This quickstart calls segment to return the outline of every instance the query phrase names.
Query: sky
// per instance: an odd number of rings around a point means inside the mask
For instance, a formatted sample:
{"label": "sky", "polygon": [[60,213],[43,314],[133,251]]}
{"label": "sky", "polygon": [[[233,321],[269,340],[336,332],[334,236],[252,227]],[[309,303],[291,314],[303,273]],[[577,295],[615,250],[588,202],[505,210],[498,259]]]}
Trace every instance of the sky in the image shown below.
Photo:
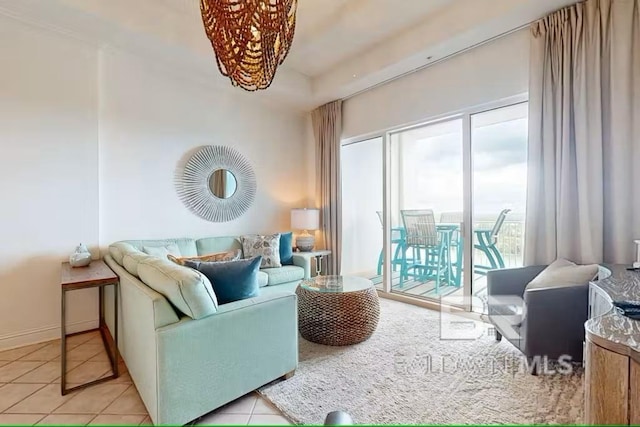
{"label": "sky", "polygon": [[[463,203],[462,120],[454,120],[436,125],[431,125],[392,135],[391,146],[392,205],[400,196],[393,188],[401,188],[403,201],[399,209],[434,209],[437,222],[441,212],[461,212]],[[474,221],[492,224],[501,210],[507,208],[513,209],[506,220],[523,219],[526,205],[527,137],[526,104],[478,114],[478,120],[473,120],[472,143],[474,198]],[[382,210],[383,199],[382,190],[383,173],[382,156],[382,137],[346,146],[342,148],[343,208],[343,271],[356,272],[375,269],[382,242],[382,226],[375,211]],[[392,220],[396,225],[401,223],[398,211]],[[402,163],[397,162],[402,156]]]}
{"label": "sky", "polygon": [[[510,208],[515,213],[523,214],[526,206],[527,142],[527,119],[517,119],[475,128],[472,131],[472,147],[474,202],[474,212],[475,216],[496,214],[505,208]],[[460,125],[460,131],[419,139],[405,138],[396,142],[402,145],[403,161],[401,166],[403,175],[403,209],[429,208],[437,212],[461,211],[463,202],[462,147],[462,134]]]}

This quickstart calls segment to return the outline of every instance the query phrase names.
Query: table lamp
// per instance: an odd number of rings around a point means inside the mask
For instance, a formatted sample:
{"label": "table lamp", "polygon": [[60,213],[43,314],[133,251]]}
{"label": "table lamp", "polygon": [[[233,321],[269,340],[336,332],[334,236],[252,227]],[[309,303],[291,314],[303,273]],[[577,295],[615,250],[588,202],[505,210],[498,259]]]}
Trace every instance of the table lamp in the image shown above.
{"label": "table lamp", "polygon": [[291,210],[291,227],[295,230],[302,230],[303,232],[297,236],[295,244],[299,251],[305,252],[309,252],[313,250],[315,243],[315,237],[307,231],[311,230],[316,231],[319,227],[319,218],[320,214],[319,209],[309,208],[296,208]]}

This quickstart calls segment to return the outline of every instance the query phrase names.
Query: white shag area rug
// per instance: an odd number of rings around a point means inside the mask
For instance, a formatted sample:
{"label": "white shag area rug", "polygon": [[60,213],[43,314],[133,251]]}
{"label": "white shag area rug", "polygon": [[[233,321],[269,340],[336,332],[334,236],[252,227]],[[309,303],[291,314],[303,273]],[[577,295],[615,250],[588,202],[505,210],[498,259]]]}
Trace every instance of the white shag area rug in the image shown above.
{"label": "white shag area rug", "polygon": [[526,369],[520,352],[504,339],[498,343],[488,332],[488,326],[456,316],[442,315],[455,321],[452,328],[465,333],[474,331],[483,335],[475,339],[441,339],[441,313],[390,300],[381,299],[381,318],[377,330],[369,340],[353,346],[335,347],[311,343],[300,337],[299,365],[295,375],[290,380],[273,382],[259,391],[294,422],[305,424],[322,424],[327,413],[336,410],[348,411],[357,424],[488,424],[507,423],[511,424],[552,423],[574,424],[582,422],[583,393],[581,368],[574,368],[571,374],[561,373],[533,376]]}

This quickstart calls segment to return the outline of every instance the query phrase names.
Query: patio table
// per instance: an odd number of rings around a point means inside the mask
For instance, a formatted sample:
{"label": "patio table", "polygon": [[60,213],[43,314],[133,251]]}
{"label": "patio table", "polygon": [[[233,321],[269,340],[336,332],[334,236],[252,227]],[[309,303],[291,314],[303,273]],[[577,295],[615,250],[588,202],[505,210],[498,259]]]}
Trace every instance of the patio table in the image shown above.
{"label": "patio table", "polygon": [[[449,249],[448,253],[450,257],[450,249],[455,247],[456,253],[455,260],[453,263],[449,261],[449,275],[452,279],[453,284],[457,287],[461,286],[463,253],[463,238],[460,232],[460,223],[436,223],[436,229],[440,235],[441,235]],[[406,231],[404,226],[397,226],[392,227],[391,231],[400,233],[400,239],[404,242],[406,238]],[[458,238],[454,242],[453,237],[455,231],[458,231]],[[455,265],[455,271],[453,268]]]}

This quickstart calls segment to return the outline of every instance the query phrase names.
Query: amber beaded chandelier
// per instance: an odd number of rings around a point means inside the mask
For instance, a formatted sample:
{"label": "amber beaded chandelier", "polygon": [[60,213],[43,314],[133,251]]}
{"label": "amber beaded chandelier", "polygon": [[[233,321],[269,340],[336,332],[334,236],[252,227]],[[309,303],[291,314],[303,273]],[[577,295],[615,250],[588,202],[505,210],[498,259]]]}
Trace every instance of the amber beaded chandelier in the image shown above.
{"label": "amber beaded chandelier", "polygon": [[239,86],[248,91],[254,91],[268,88],[273,80],[278,66],[282,64],[288,53],[294,37],[297,0],[200,0],[201,12],[206,33],[213,46],[220,72],[231,79],[233,86]]}

